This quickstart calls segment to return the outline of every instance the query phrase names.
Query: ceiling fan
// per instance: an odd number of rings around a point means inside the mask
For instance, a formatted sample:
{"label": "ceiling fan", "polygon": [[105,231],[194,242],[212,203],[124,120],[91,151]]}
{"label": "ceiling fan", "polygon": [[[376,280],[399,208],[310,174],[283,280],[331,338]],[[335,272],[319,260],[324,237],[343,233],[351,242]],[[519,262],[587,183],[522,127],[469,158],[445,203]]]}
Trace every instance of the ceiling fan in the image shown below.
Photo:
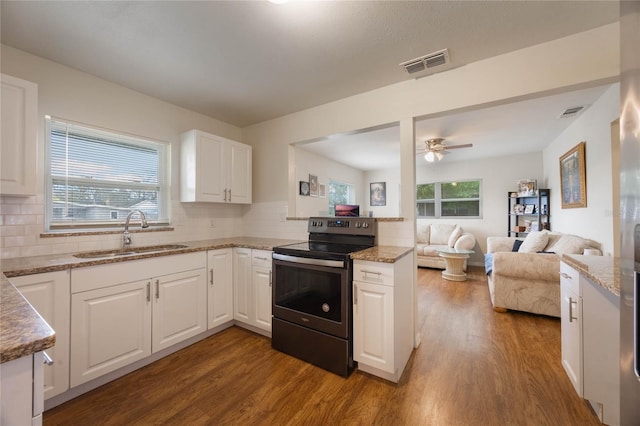
{"label": "ceiling fan", "polygon": [[467,144],[448,146],[444,145],[444,138],[433,138],[425,141],[425,149],[416,153],[416,155],[420,155],[424,153],[424,157],[427,162],[433,162],[437,159],[439,162],[446,154],[450,153],[447,151],[451,149],[464,148],[468,148],[473,146],[473,144]]}

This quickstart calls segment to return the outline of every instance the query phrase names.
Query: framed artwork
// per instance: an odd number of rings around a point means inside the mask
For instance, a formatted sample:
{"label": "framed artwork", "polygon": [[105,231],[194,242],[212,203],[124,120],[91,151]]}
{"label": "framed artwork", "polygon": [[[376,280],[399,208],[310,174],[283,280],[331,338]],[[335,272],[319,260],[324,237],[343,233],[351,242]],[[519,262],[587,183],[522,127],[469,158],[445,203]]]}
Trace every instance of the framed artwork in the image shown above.
{"label": "framed artwork", "polygon": [[370,183],[370,206],[386,206],[386,182],[376,182],[374,183]]}
{"label": "framed artwork", "polygon": [[326,185],[324,184],[319,184],[318,187],[318,193],[319,197],[324,198],[326,198]]}
{"label": "framed artwork", "polygon": [[562,156],[559,159],[560,172],[561,194],[562,208],[576,208],[587,207],[586,190],[586,173],[585,152],[586,142],[582,141]]}
{"label": "framed artwork", "polygon": [[309,196],[309,182],[304,181],[300,181],[299,184],[299,195],[304,196]]}
{"label": "framed artwork", "polygon": [[316,197],[318,196],[318,180],[317,176],[309,174],[309,193],[308,195]]}
{"label": "framed artwork", "polygon": [[533,214],[535,211],[535,205],[531,204],[526,204],[524,210],[524,214]]}
{"label": "framed artwork", "polygon": [[537,182],[535,179],[525,179],[517,181],[518,187],[518,196],[536,196]]}

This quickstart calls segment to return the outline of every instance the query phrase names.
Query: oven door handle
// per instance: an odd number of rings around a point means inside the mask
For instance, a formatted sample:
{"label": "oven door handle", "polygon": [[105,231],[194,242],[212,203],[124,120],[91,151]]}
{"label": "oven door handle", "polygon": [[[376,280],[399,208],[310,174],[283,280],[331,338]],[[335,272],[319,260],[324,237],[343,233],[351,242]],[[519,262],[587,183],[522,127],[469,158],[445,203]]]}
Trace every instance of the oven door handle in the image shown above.
{"label": "oven door handle", "polygon": [[302,257],[286,255],[275,253],[271,256],[276,260],[287,261],[287,262],[320,266],[332,267],[337,268],[344,268],[344,261],[310,258],[306,258]]}

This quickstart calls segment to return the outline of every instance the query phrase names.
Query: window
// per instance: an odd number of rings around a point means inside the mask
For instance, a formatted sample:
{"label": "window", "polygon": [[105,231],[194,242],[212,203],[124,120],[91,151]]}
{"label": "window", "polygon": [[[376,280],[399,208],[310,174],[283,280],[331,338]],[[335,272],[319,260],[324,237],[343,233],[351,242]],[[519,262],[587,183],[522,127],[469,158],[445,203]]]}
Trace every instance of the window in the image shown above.
{"label": "window", "polygon": [[334,217],[335,213],[335,204],[353,204],[355,201],[355,196],[354,185],[333,180],[329,180],[329,192],[328,196],[329,202],[329,215]]}
{"label": "window", "polygon": [[471,181],[430,183],[424,184],[418,184],[416,189],[417,209],[417,216],[437,218],[446,217],[461,217],[476,218],[481,217],[481,180],[473,180]]}
{"label": "window", "polygon": [[49,229],[121,226],[131,210],[137,209],[143,211],[150,223],[168,223],[168,148],[168,144],[114,133],[47,118],[48,168],[47,195],[47,221]]}

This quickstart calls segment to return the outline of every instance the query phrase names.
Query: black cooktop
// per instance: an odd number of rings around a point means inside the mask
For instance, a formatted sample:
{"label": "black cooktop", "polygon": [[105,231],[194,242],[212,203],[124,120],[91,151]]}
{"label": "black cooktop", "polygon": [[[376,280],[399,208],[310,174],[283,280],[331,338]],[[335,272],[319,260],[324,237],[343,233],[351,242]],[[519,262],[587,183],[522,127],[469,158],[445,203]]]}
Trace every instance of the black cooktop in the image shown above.
{"label": "black cooktop", "polygon": [[349,254],[372,247],[370,245],[339,244],[323,242],[305,242],[274,247],[274,252],[287,255],[291,255],[304,257],[323,258],[327,259],[332,258],[337,258],[339,259],[348,258]]}

